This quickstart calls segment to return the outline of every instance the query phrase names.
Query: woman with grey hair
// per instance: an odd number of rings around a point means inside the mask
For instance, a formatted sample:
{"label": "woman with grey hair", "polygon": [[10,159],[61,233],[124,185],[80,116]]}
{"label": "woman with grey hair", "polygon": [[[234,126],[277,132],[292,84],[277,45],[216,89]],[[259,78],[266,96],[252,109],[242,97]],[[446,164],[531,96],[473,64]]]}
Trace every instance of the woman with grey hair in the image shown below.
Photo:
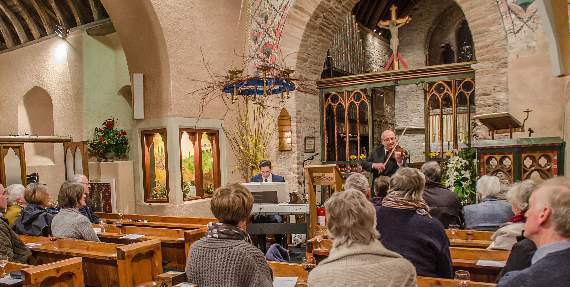
{"label": "woman with grey hair", "polygon": [[531,195],[537,187],[533,180],[527,180],[517,183],[515,183],[507,193],[507,200],[511,205],[513,214],[515,214],[507,224],[496,231],[491,238],[493,242],[491,244],[487,249],[494,249],[511,250],[513,246],[517,241],[517,237],[522,235],[525,219],[524,215],[529,205],[529,200]]}
{"label": "woman with grey hair", "polygon": [[390,188],[387,195],[382,202],[382,206],[377,209],[377,229],[381,235],[380,240],[388,249],[397,252],[413,263],[416,269],[417,275],[422,276],[448,278],[452,278],[452,267],[448,240],[443,226],[441,222],[429,214],[429,209],[422,197],[425,181],[424,175],[419,170],[411,168],[400,168],[392,177],[390,181]]}
{"label": "woman with grey hair", "polygon": [[477,196],[480,202],[477,204],[468,205],[464,207],[464,216],[466,229],[482,230],[491,231],[495,231],[510,219],[513,215],[510,204],[503,200],[499,200],[498,197],[501,191],[501,184],[499,178],[495,176],[490,176],[484,175],[477,182],[476,188]]}
{"label": "woman with grey hair", "polygon": [[376,222],[375,210],[373,206],[359,190],[350,189],[343,192],[334,193],[325,204],[327,212],[326,224],[328,229],[329,237],[333,238],[333,246],[328,257],[318,264],[316,268],[309,273],[308,285],[316,287],[343,286],[416,286],[416,276],[413,266],[400,255],[385,248],[377,239],[378,233],[375,228]]}
{"label": "woman with grey hair", "polygon": [[3,217],[7,219],[10,226],[13,226],[15,221],[20,215],[22,210],[26,205],[26,201],[24,198],[25,187],[20,184],[11,184],[6,188],[6,192],[8,196],[8,207]]}
{"label": "woman with grey hair", "polygon": [[370,200],[371,196],[371,189],[369,183],[368,178],[362,174],[358,173],[352,173],[345,181],[344,188],[345,186],[345,190],[353,189],[357,190],[361,192],[365,195],[366,198]]}

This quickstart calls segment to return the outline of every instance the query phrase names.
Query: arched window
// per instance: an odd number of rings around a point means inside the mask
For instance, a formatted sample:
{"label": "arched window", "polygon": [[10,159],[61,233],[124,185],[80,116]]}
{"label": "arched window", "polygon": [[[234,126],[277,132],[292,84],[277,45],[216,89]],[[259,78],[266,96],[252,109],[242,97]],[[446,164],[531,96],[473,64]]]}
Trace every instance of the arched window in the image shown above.
{"label": "arched window", "polygon": [[457,51],[457,62],[469,62],[475,60],[475,52],[473,40],[472,35],[470,29],[466,20],[463,20],[459,26],[456,37],[458,50]]}

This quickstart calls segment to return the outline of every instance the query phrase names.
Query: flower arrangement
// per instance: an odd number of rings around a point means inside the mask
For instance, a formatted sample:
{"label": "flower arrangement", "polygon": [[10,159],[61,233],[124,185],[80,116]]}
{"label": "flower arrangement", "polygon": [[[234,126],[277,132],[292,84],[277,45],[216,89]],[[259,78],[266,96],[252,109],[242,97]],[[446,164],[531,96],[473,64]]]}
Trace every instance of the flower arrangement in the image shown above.
{"label": "flower arrangement", "polygon": [[125,130],[116,128],[116,121],[114,118],[110,118],[104,121],[101,128],[96,127],[94,130],[94,138],[89,142],[88,147],[90,153],[100,159],[106,158],[105,159],[109,160],[115,157],[122,158],[129,152],[129,144],[127,134]]}
{"label": "flower arrangement", "polygon": [[477,178],[476,165],[476,150],[473,148],[467,148],[448,158],[445,163],[445,170],[442,179],[442,184],[447,188],[451,190],[457,194],[463,205],[475,203],[476,193],[476,182]]}

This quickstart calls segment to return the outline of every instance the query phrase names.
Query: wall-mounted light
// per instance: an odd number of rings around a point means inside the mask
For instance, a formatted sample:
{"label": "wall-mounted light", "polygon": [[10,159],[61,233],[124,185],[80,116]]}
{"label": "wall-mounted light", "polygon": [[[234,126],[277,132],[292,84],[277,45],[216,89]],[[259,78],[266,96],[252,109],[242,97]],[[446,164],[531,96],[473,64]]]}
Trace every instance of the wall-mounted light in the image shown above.
{"label": "wall-mounted light", "polygon": [[58,25],[60,24],[56,25],[54,31],[58,37],[65,40],[69,33],[69,30],[65,27],[62,25]]}

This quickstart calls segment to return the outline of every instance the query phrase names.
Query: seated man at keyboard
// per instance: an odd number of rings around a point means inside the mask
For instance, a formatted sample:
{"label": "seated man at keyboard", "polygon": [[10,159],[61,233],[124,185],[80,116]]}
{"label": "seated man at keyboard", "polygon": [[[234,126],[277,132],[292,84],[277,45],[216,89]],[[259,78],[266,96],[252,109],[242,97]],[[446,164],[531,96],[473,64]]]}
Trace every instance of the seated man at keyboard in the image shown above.
{"label": "seated man at keyboard", "polygon": [[260,170],[259,174],[252,177],[250,181],[253,182],[285,182],[285,180],[283,176],[276,175],[272,173],[272,166],[271,161],[267,160],[262,160],[259,165]]}

